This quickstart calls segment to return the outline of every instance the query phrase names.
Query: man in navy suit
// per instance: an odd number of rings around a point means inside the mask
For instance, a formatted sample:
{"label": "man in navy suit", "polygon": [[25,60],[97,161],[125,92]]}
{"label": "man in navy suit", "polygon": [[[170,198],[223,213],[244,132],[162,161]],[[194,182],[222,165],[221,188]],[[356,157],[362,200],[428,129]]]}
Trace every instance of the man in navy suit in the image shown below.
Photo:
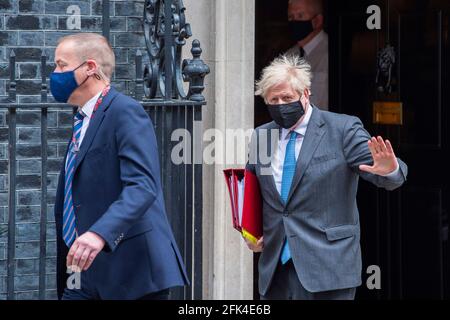
{"label": "man in navy suit", "polygon": [[[71,300],[126,299],[167,299],[171,287],[189,285],[186,272],[166,215],[160,179],[157,144],[152,123],[141,105],[134,100],[118,92],[109,85],[115,62],[113,50],[105,38],[98,34],[81,33],[61,38],[55,52],[56,68],[50,78],[51,91],[56,100],[80,106],[74,118],[74,127],[59,178],[55,207],[57,234],[57,273],[59,298]],[[80,281],[71,282],[71,270]]]}

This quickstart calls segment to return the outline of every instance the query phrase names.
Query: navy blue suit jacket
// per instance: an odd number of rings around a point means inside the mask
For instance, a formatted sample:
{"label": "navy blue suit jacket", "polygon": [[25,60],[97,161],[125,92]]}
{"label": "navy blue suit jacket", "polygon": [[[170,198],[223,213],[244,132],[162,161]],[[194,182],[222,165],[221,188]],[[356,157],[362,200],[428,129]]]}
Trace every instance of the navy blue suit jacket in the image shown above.
{"label": "navy blue suit jacket", "polygon": [[[183,262],[170,227],[166,214],[161,184],[157,145],[154,129],[149,117],[139,103],[111,88],[91,120],[76,160],[72,189],[77,231],[79,235],[91,230],[107,241],[104,250],[98,255],[90,268],[80,276],[86,276],[90,284],[102,299],[135,299],[150,293],[160,291],[170,287],[187,285],[188,281]],[[68,249],[62,238],[62,229],[65,169],[62,165],[56,196],[55,211],[57,234],[57,271],[58,297],[62,296],[68,275],[65,266]]]}

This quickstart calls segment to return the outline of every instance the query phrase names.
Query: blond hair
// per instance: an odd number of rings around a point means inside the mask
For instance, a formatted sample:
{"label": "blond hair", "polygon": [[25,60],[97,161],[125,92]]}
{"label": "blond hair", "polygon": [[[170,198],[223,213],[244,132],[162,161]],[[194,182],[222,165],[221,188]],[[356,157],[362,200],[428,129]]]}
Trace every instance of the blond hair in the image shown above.
{"label": "blond hair", "polygon": [[115,68],[115,57],[113,49],[106,38],[100,34],[92,33],[77,33],[59,38],[58,45],[64,42],[69,41],[73,42],[76,52],[80,59],[80,61],[85,61],[89,59],[95,60],[99,66],[99,76],[105,80],[110,81]]}
{"label": "blond hair", "polygon": [[282,55],[277,58],[268,66],[262,71],[261,79],[256,82],[256,90],[255,95],[260,96],[266,101],[268,90],[283,83],[287,83],[300,95],[302,95],[306,89],[310,92],[312,76],[310,65],[298,55]]}

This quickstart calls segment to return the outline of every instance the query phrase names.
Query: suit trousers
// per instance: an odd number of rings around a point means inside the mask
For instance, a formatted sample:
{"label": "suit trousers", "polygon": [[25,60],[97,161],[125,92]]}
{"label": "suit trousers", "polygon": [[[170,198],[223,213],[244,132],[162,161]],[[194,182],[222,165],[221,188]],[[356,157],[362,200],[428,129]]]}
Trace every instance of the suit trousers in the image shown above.
{"label": "suit trousers", "polygon": [[[80,287],[72,289],[65,288],[62,298],[62,300],[102,300],[98,292],[94,286],[93,287],[89,278],[93,276],[88,272],[81,273],[80,282]],[[144,296],[135,300],[168,300],[170,295],[170,289],[167,289],[156,292],[150,293]]]}
{"label": "suit trousers", "polygon": [[268,291],[265,296],[261,296],[261,300],[354,300],[356,291],[356,288],[328,291],[324,292],[312,293],[306,290],[301,284],[291,258],[284,266],[279,262],[270,286]]}

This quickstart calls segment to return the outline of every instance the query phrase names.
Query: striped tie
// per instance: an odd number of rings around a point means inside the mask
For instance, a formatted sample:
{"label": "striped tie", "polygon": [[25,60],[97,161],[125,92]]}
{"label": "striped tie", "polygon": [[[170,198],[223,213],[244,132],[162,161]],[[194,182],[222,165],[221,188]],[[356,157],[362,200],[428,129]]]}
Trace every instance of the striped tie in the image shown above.
{"label": "striped tie", "polygon": [[[287,202],[292,183],[296,168],[295,147],[297,136],[298,135],[296,132],[292,132],[288,143],[286,149],[285,157],[284,161],[282,178],[281,191],[281,197],[285,203]],[[283,247],[281,257],[281,261],[283,265],[287,263],[291,258],[289,246],[287,240],[286,240]]]}
{"label": "striped tie", "polygon": [[66,245],[70,248],[75,239],[76,239],[77,233],[75,225],[75,215],[72,196],[72,183],[74,172],[76,156],[79,149],[79,142],[84,115],[81,111],[74,116],[74,124],[72,140],[69,147],[69,152],[68,152],[65,170],[65,186],[64,190],[65,194],[64,199],[63,224],[63,238]]}

